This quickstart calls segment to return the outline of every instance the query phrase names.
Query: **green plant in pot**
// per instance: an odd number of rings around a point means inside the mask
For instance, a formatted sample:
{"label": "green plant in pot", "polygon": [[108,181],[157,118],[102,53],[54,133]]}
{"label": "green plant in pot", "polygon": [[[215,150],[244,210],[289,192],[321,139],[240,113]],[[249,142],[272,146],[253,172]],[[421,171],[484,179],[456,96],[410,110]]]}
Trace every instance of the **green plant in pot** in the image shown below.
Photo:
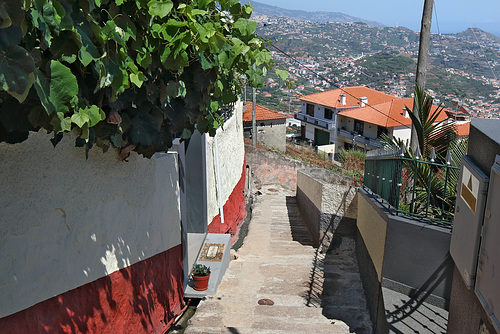
{"label": "green plant in pot", "polygon": [[199,264],[194,264],[193,267],[191,275],[193,280],[193,289],[199,291],[203,291],[207,289],[211,271],[210,272],[210,267],[205,266],[207,265]]}

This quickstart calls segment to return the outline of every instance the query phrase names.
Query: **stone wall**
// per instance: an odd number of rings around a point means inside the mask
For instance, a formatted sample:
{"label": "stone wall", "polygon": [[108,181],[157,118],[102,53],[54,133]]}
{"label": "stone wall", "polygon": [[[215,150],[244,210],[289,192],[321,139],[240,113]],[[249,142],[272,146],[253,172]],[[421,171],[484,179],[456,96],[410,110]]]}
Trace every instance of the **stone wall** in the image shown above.
{"label": "stone wall", "polygon": [[312,169],[318,167],[309,163],[302,161],[292,159],[282,155],[257,148],[255,148],[250,145],[245,145],[245,151],[246,163],[250,166],[252,174],[252,178],[257,185],[279,185],[289,190],[295,191],[297,184],[297,170],[302,169]]}

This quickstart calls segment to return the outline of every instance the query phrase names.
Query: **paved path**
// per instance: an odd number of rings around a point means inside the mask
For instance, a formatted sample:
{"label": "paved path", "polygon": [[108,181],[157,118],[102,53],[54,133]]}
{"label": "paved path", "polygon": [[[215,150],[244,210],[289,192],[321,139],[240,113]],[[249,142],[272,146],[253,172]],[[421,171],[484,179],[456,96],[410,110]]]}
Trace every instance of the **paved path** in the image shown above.
{"label": "paved path", "polygon": [[[350,238],[344,238],[328,251],[326,255],[319,253],[312,245],[307,230],[303,226],[293,193],[274,187],[261,188],[263,194],[257,197],[254,206],[248,234],[243,245],[238,252],[239,258],[231,262],[216,295],[201,301],[196,312],[184,333],[231,333],[235,334],[272,333],[371,333],[371,327],[354,254],[354,243]],[[259,305],[260,300],[272,301],[273,305]]]}

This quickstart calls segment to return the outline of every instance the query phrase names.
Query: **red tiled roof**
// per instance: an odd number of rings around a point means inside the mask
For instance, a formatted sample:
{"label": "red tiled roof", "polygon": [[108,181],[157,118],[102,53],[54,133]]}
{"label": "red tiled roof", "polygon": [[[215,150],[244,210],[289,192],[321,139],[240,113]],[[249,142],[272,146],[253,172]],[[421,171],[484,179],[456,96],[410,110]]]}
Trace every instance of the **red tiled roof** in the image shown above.
{"label": "red tiled roof", "polygon": [[[313,103],[333,108],[358,107],[360,103],[359,98],[363,97],[367,97],[367,104],[373,105],[397,99],[398,98],[363,86],[355,86],[353,87],[344,87],[341,89],[336,89],[305,96],[300,99],[301,101]],[[340,102],[340,94],[346,94],[346,104],[341,106]]]}
{"label": "red tiled roof", "polygon": [[[370,99],[368,102],[371,106],[360,107],[343,110],[338,113],[340,115],[385,127],[393,127],[407,125],[411,125],[411,117],[404,118],[404,107],[407,106],[411,109],[413,108],[413,98],[400,98],[392,97],[395,99],[388,102],[377,104],[370,103]],[[446,112],[441,112],[436,121],[441,121],[447,118]],[[439,107],[433,106],[432,112],[434,111]]]}
{"label": "red tiled roof", "polygon": [[455,127],[455,131],[459,137],[461,137],[468,136],[470,131],[470,122],[466,122],[468,123],[456,124]]}
{"label": "red tiled roof", "polygon": [[[290,117],[283,113],[273,111],[267,108],[261,106],[257,104],[256,107],[256,121],[276,120],[289,118]],[[252,112],[253,106],[252,102],[245,102],[243,116],[243,122],[252,122]]]}

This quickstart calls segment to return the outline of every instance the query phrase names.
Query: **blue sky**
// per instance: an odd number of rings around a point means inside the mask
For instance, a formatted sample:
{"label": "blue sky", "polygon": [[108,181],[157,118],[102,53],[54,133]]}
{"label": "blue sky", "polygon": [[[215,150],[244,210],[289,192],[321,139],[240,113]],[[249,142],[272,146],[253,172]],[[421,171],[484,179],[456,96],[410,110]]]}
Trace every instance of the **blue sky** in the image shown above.
{"label": "blue sky", "polygon": [[[324,11],[339,12],[353,16],[376,21],[389,26],[405,26],[416,31],[420,30],[420,24],[424,0],[383,0],[379,1],[367,0],[345,0],[341,1],[331,0],[255,0],[259,2],[284,8],[311,11]],[[437,25],[442,33],[454,33],[462,31],[470,27],[477,27],[500,36],[500,0],[435,0],[434,5],[436,12],[433,13],[432,32],[438,32]]]}

